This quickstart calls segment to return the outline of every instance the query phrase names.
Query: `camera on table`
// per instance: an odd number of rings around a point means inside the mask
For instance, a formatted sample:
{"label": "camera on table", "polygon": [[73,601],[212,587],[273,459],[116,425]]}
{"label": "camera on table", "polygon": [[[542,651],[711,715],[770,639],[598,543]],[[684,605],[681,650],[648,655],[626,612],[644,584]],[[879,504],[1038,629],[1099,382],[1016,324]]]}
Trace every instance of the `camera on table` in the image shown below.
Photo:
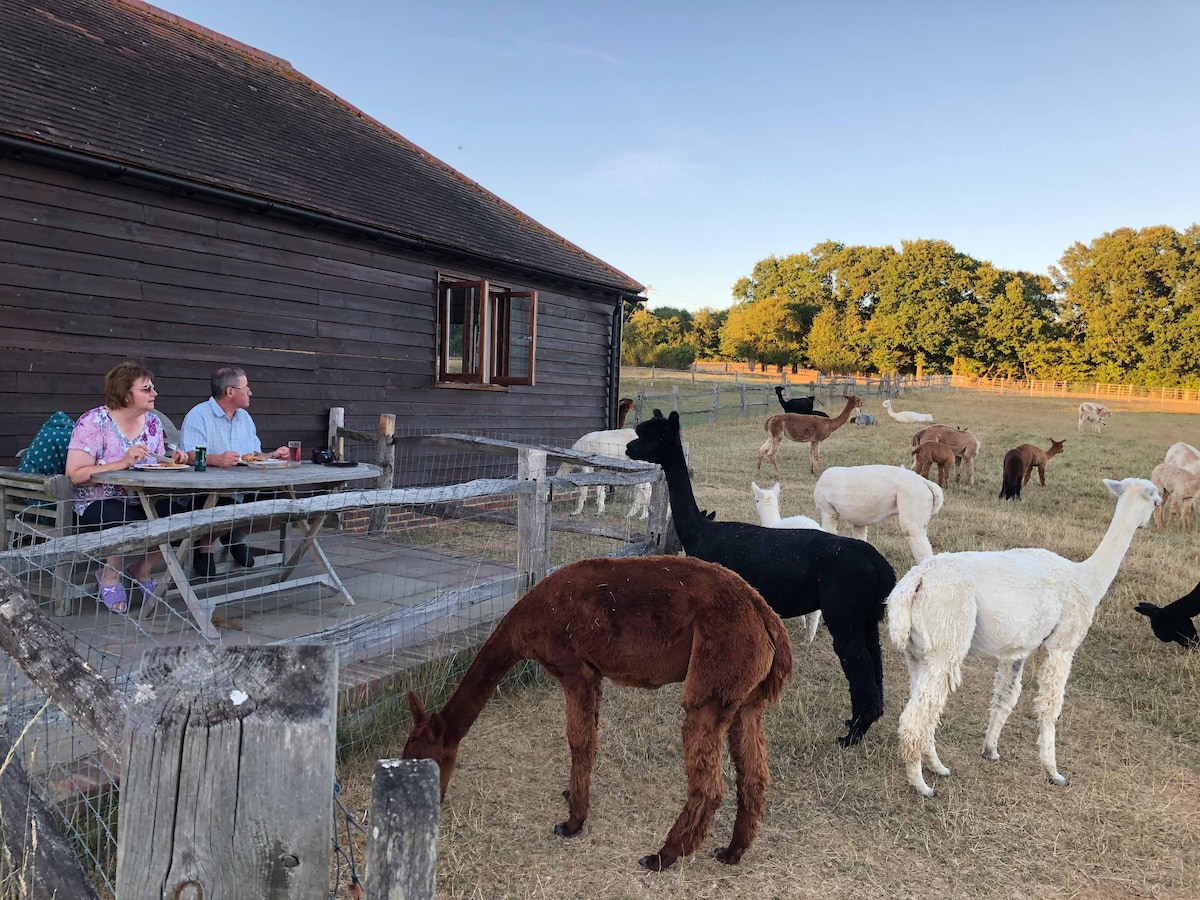
{"label": "camera on table", "polygon": [[312,453],[312,462],[315,464],[327,464],[335,461],[335,456],[332,451],[325,449],[314,449]]}

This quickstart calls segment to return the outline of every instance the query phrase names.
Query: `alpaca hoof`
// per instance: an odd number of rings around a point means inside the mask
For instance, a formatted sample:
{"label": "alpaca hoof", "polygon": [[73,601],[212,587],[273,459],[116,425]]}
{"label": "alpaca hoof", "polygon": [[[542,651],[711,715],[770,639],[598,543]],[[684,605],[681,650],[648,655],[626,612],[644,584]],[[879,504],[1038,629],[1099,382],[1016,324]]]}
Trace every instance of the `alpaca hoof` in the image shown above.
{"label": "alpaca hoof", "polygon": [[729,865],[735,865],[739,863],[745,849],[736,849],[729,847],[724,848],[719,848],[714,851],[714,856],[719,862]]}
{"label": "alpaca hoof", "polygon": [[672,862],[664,862],[664,857],[660,854],[646,855],[639,860],[639,864],[644,868],[650,871],[662,871],[668,867]]}
{"label": "alpaca hoof", "polygon": [[937,795],[937,791],[927,785],[913,785],[917,792],[927,799],[934,799]]}
{"label": "alpaca hoof", "polygon": [[569,821],[556,824],[553,831],[557,836],[564,837],[572,837],[578,835],[582,828],[582,823],[573,827]]}
{"label": "alpaca hoof", "polygon": [[837,742],[841,747],[846,748],[853,746],[859,743],[863,737],[863,733],[852,729],[847,735],[837,738]]}
{"label": "alpaca hoof", "polygon": [[1058,773],[1049,776],[1050,783],[1060,786],[1069,786],[1070,782],[1068,778]]}
{"label": "alpaca hoof", "polygon": [[1000,760],[1001,756],[996,748],[984,748],[981,754],[983,759],[995,762]]}
{"label": "alpaca hoof", "polygon": [[564,789],[562,792],[562,797],[567,800],[569,800],[570,794],[570,793],[569,789]]}

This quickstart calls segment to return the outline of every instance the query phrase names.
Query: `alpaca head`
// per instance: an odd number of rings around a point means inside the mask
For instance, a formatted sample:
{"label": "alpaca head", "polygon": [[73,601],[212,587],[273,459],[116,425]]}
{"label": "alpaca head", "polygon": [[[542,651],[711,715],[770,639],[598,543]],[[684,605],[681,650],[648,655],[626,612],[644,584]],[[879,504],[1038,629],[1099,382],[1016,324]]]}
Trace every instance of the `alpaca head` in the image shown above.
{"label": "alpaca head", "polygon": [[444,799],[456,762],[458,747],[458,743],[447,743],[445,722],[439,712],[428,714],[419,698],[411,690],[407,696],[414,723],[404,748],[402,758],[407,759],[430,759],[437,763],[440,773],[440,797]]}
{"label": "alpaca head", "polygon": [[1050,438],[1051,446],[1047,452],[1048,457],[1061,453],[1064,449],[1065,439],[1061,441]]}
{"label": "alpaca head", "polygon": [[1174,615],[1154,603],[1145,602],[1137,604],[1136,611],[1149,618],[1153,633],[1162,642],[1175,642],[1186,648],[1200,648],[1200,635],[1190,618]]}
{"label": "alpaca head", "polygon": [[882,405],[884,409],[891,410],[891,399],[886,400],[882,401]]}
{"label": "alpaca head", "polygon": [[1149,480],[1137,478],[1127,478],[1120,481],[1103,478],[1103,482],[1110,492],[1119,497],[1118,508],[1128,503],[1127,497],[1140,501],[1142,507],[1139,511],[1139,519],[1136,527],[1144,527],[1149,521],[1155,508],[1162,504],[1162,497],[1155,485]]}
{"label": "alpaca head", "polygon": [[660,409],[654,409],[652,417],[638,424],[635,429],[637,437],[628,443],[625,451],[629,459],[661,464],[668,459],[671,449],[680,447],[680,421],[678,412],[672,412],[669,418],[664,418]]}
{"label": "alpaca head", "polygon": [[781,484],[777,481],[772,488],[766,489],[760,488],[756,483],[752,481],[752,489],[756,507],[761,517],[762,511],[767,511],[778,515],[779,505],[778,500],[781,488]]}

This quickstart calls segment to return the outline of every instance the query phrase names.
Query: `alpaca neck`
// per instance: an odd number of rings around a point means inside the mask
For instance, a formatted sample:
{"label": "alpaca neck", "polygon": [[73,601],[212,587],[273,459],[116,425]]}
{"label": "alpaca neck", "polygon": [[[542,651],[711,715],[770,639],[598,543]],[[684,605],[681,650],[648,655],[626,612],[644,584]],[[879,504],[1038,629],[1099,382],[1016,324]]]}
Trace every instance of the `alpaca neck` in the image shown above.
{"label": "alpaca neck", "polygon": [[512,627],[502,620],[493,633],[480,649],[454,693],[442,708],[440,714],[446,726],[445,744],[455,746],[460,742],[491,698],[504,675],[518,662],[525,658],[515,647],[512,638]]}
{"label": "alpaca neck", "polygon": [[831,426],[830,431],[834,430],[843,424],[848,420],[851,410],[855,408],[854,400],[848,400],[846,405],[842,412],[835,418],[830,420]]}
{"label": "alpaca neck", "polygon": [[778,524],[781,520],[781,516],[777,505],[766,503],[762,503],[757,506],[760,522],[764,526],[769,527]]}
{"label": "alpaca neck", "polygon": [[1093,611],[1110,586],[1117,573],[1138,526],[1136,511],[1133,507],[1135,498],[1123,495],[1119,500],[1112,520],[1101,542],[1091,557],[1079,564],[1089,591]]}
{"label": "alpaca neck", "polygon": [[690,552],[689,547],[694,545],[708,521],[702,515],[696,502],[681,445],[670,449],[668,456],[661,464],[665,475],[676,532],[686,551]]}

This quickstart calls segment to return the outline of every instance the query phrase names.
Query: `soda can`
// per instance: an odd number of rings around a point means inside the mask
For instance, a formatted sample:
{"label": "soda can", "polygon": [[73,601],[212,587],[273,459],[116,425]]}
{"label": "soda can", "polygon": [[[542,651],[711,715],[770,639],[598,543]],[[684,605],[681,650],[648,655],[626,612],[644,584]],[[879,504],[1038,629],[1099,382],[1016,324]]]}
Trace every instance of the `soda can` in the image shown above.
{"label": "soda can", "polygon": [[195,452],[195,471],[200,472],[205,472],[207,467],[206,458],[207,449],[205,445],[197,445]]}

